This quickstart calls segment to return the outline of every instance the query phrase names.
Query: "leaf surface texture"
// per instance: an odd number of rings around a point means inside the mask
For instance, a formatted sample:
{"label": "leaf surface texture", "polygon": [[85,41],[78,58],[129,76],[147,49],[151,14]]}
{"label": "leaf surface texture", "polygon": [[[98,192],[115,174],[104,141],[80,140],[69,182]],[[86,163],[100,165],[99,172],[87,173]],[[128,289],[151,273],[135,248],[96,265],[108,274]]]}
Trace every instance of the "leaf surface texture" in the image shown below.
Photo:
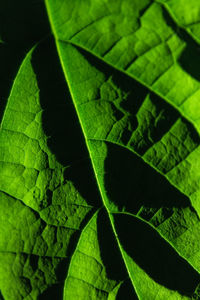
{"label": "leaf surface texture", "polygon": [[36,44],[28,51],[17,73],[8,98],[1,125],[0,138],[0,189],[1,193],[0,244],[0,289],[4,300],[39,299],[106,299],[110,300],[131,299],[154,300],[175,299],[199,299],[200,210],[199,200],[200,190],[199,169],[200,165],[199,80],[198,62],[199,58],[199,1],[140,1],[118,0],[104,1],[90,0],[60,1],[46,0],[45,4],[52,34]]}

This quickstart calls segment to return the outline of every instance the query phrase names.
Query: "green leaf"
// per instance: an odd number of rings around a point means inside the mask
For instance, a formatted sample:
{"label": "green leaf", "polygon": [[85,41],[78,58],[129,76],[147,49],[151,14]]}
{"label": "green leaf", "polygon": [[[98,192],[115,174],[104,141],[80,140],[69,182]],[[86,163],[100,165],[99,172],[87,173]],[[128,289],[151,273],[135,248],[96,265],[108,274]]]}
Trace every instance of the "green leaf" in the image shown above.
{"label": "green leaf", "polygon": [[[54,33],[59,40],[70,41],[101,57],[108,63],[125,72],[138,81],[147,86],[150,90],[155,92],[178,109],[181,113],[192,121],[199,131],[199,101],[197,100],[199,93],[199,81],[195,80],[198,76],[199,46],[187,32],[180,30],[179,25],[172,16],[177,15],[182,20],[184,16],[198,22],[199,5],[197,0],[191,1],[153,1],[149,0],[141,1],[122,0],[112,1],[93,1],[91,4],[89,0],[83,2],[80,0],[75,1],[70,4],[66,1],[56,1],[48,0],[47,4]],[[174,9],[171,16],[162,2],[169,2]],[[193,13],[189,13],[191,7]],[[179,7],[178,13],[176,8]]]}
{"label": "green leaf", "polygon": [[[53,35],[36,44],[26,55],[14,80],[2,121],[0,135],[0,217],[0,287],[2,298],[6,300],[37,299],[100,299],[116,300],[127,299],[157,300],[172,299],[200,299],[200,272],[199,255],[200,251],[199,158],[200,151],[198,95],[199,91],[198,57],[198,1],[180,1],[179,6],[175,1],[125,0],[108,1],[58,1],[46,0],[45,4]],[[187,7],[193,7],[193,13],[189,17]]]}

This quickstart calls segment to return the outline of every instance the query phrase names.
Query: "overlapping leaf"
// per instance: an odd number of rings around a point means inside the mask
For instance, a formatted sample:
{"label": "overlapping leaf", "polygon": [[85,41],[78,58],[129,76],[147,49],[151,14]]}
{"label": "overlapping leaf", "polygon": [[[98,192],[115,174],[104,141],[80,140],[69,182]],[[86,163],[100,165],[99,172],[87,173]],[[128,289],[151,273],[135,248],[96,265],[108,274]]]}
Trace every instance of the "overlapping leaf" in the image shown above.
{"label": "overlapping leaf", "polygon": [[187,5],[195,7],[191,18],[187,17],[187,10],[181,9],[172,1],[72,1],[55,1],[47,0],[46,6],[57,48],[57,53],[52,41],[48,39],[31,50],[24,60],[14,82],[1,126],[0,145],[1,166],[0,179],[1,198],[0,285],[4,299],[173,299],[190,299],[199,297],[200,266],[199,261],[200,248],[199,243],[199,154],[200,150],[198,97],[199,89],[198,60],[198,20],[197,16],[198,4],[194,1]]}

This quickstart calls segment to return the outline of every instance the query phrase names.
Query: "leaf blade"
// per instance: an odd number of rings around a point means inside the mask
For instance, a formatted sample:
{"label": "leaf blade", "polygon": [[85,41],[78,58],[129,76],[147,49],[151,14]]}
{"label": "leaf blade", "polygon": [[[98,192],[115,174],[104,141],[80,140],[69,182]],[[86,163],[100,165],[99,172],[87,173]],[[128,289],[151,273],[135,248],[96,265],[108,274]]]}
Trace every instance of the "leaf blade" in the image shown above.
{"label": "leaf blade", "polygon": [[[1,258],[1,287],[3,296],[8,299],[23,299],[29,295],[35,299],[47,292],[48,297],[51,293],[50,287],[54,286],[53,293],[57,298],[62,296],[62,281],[69,263],[69,258],[80,231],[86,221],[96,209],[94,205],[98,205],[98,197],[96,193],[91,206],[90,197],[85,201],[84,190],[78,182],[79,190],[77,190],[76,163],[83,172],[91,173],[88,169],[88,160],[82,160],[85,154],[80,139],[79,141],[82,151],[77,158],[77,152],[68,150],[63,160],[62,148],[57,147],[57,157],[52,151],[47,135],[52,129],[45,123],[46,115],[52,120],[50,113],[52,109],[46,100],[51,99],[53,106],[54,117],[58,112],[59,119],[63,109],[69,112],[71,122],[73,115],[70,108],[66,109],[66,105],[62,103],[66,98],[66,91],[58,103],[54,101],[55,92],[49,88],[52,82],[59,82],[60,77],[59,65],[54,55],[55,49],[52,41],[47,40],[28,54],[23,63],[16,79],[10,96],[0,132],[1,152],[0,186],[1,192],[1,240],[0,244]],[[40,65],[41,59],[45,62],[45,57],[47,63],[55,64],[56,69],[49,70],[49,75],[46,81],[46,64]],[[58,125],[58,129],[62,128],[64,119]],[[46,56],[46,51],[50,46],[49,56]],[[52,123],[54,131],[56,126]],[[48,87],[47,93],[44,86]],[[10,220],[6,227],[7,219]],[[41,80],[44,85],[40,86]]]}
{"label": "leaf blade", "polygon": [[[103,80],[105,81],[106,76],[98,74],[98,68],[95,69],[93,66],[89,67],[87,60],[83,58],[76,59],[81,54],[79,50],[71,47],[74,47],[71,45],[64,45],[58,41],[57,43],[60,58],[63,62],[64,71],[68,84],[71,85],[71,91],[77,112],[81,121],[85,138],[92,162],[95,174],[103,201],[109,216],[113,212],[120,210],[120,208],[115,205],[113,199],[109,199],[108,194],[104,192],[107,190],[104,184],[105,180],[104,175],[105,173],[101,164],[101,160],[103,165],[105,159],[108,155],[106,147],[101,138],[91,138],[96,135],[96,131],[89,131],[94,128],[95,121],[98,124],[98,113],[102,115],[101,100],[92,100],[87,97],[87,91],[92,89],[92,85],[96,90],[95,80],[101,85]],[[129,269],[130,267],[125,255],[120,243],[117,237],[117,233],[111,218],[110,219],[112,228],[116,238],[130,277],[134,285],[133,276]],[[110,127],[106,117],[106,110],[104,111],[102,123],[104,119],[103,128]],[[100,105],[99,109],[93,115],[92,109],[95,109],[95,102]],[[88,117],[87,112],[90,111],[90,117],[89,121],[91,124],[87,126],[86,124]],[[79,76],[75,78],[73,75],[77,69],[79,70]],[[85,104],[87,105],[91,103],[90,109],[84,109]],[[105,133],[100,131],[100,136]],[[109,117],[111,113],[108,108]],[[174,298],[178,297],[175,293]],[[84,93],[84,88],[86,92],[86,96]],[[81,69],[84,70],[81,74]],[[189,204],[185,205],[189,207]],[[198,223],[198,218],[196,215],[197,220]],[[117,185],[115,181],[115,186]],[[104,141],[106,141],[105,137]]]}
{"label": "leaf blade", "polygon": [[[70,41],[75,44],[100,57],[105,61],[125,72],[173,105],[187,118],[192,122],[199,132],[198,102],[195,100],[199,90],[199,83],[195,78],[197,74],[196,70],[187,70],[188,63],[187,61],[188,54],[194,56],[198,59],[196,48],[191,41],[179,36],[171,24],[170,17],[165,15],[161,4],[150,1],[135,2],[123,1],[118,0],[108,5],[97,1],[93,2],[89,15],[83,13],[78,22],[74,21],[81,15],[81,10],[84,12],[89,5],[89,0],[82,5],[77,1],[70,5],[69,12],[73,10],[73,17],[69,14],[62,14],[62,6],[60,2],[53,3],[50,1],[46,1],[47,7],[55,37],[64,41]],[[118,48],[114,43],[120,38]],[[111,47],[115,46],[110,53],[106,53]],[[75,30],[73,34],[68,31]],[[69,3],[65,2],[63,7]],[[94,42],[91,41],[94,35]],[[87,32],[83,31],[85,27]],[[146,66],[145,72],[143,66]]]}

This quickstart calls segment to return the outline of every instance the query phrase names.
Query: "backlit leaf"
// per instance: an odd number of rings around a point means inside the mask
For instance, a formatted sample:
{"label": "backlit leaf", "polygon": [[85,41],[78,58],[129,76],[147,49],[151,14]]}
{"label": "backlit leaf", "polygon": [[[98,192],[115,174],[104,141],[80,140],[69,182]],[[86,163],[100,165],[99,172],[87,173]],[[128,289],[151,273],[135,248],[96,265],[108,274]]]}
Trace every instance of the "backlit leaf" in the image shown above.
{"label": "backlit leaf", "polygon": [[[3,92],[10,90],[1,124],[0,141],[0,298],[7,300],[55,299],[72,300],[98,299],[117,300],[131,299],[156,300],[200,299],[200,236],[200,159],[200,109],[199,102],[200,78],[198,69],[200,40],[199,19],[200,7],[198,1],[130,0],[101,1],[97,0],[46,0],[37,14],[39,21],[47,10],[42,35],[36,25],[37,38],[33,32],[29,39],[25,34],[19,53],[23,48],[24,56],[11,88],[5,84]],[[19,66],[19,57],[12,60]],[[20,22],[27,23],[28,16]],[[31,4],[26,4],[29,9],[31,15]],[[14,10],[14,1],[10,1],[11,5]],[[17,43],[12,35],[12,43]]]}

